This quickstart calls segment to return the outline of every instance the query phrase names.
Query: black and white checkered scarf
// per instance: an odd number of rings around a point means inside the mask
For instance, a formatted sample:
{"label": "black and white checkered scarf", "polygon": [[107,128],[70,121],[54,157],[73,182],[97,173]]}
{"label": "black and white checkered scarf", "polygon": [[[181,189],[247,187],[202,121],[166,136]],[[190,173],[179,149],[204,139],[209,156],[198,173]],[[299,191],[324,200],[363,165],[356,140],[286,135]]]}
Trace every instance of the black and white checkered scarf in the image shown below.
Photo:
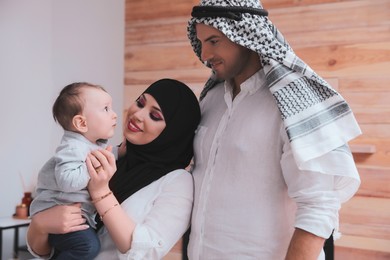
{"label": "black and white checkered scarf", "polygon": [[[345,176],[349,176],[359,181],[359,177],[354,164],[350,159],[344,161],[347,165],[338,169],[326,165],[334,154],[329,152],[336,150],[350,157],[351,155],[347,142],[361,134],[360,129],[350,108],[344,99],[324,80],[297,56],[282,35],[266,16],[250,14],[245,12],[239,13],[229,10],[222,15],[218,12],[210,11],[206,14],[196,15],[195,11],[198,7],[194,7],[193,15],[188,24],[188,36],[194,51],[199,58],[201,54],[201,45],[197,38],[195,24],[201,23],[211,26],[219,30],[233,42],[252,50],[258,53],[265,73],[267,84],[279,108],[292,148],[298,167],[303,170],[313,170],[328,174]],[[225,7],[246,7],[250,9],[263,9],[258,0],[201,0],[200,7],[211,6]],[[203,99],[207,92],[218,83],[217,79],[212,75],[207,82],[199,98]]]}

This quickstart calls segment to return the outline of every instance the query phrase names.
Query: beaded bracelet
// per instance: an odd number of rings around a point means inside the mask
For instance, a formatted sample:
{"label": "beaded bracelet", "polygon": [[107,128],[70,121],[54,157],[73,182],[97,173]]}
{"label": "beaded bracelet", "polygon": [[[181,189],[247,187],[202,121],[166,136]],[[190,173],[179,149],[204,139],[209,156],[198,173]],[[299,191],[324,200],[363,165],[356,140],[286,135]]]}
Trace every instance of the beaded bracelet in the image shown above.
{"label": "beaded bracelet", "polygon": [[94,204],[102,200],[112,194],[112,191],[109,191],[108,193],[98,198],[92,200],[93,205]]}
{"label": "beaded bracelet", "polygon": [[117,203],[115,204],[104,212],[100,217],[100,220],[103,221],[104,216],[112,209],[120,204]]}

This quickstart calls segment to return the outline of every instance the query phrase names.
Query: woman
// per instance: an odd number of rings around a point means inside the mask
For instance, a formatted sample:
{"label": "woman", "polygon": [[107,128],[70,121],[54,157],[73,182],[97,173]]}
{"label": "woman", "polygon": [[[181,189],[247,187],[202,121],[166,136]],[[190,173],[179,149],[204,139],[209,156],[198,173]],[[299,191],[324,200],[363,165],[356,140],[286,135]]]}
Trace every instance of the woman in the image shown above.
{"label": "woman", "polygon": [[[193,184],[192,177],[184,168],[188,166],[193,154],[192,140],[200,118],[199,104],[194,94],[184,83],[170,79],[162,79],[152,84],[128,110],[124,128],[124,136],[126,140],[119,148],[119,155],[123,155],[116,163],[113,154],[106,150],[94,151],[87,159],[87,165],[91,178],[88,188],[103,226],[98,232],[102,250],[96,259],[162,259],[189,227],[193,196]],[[80,208],[77,204],[70,206],[58,206],[39,213],[33,217],[27,235],[27,240],[31,251],[36,255],[48,257],[52,252],[47,240],[48,233],[66,233],[81,230],[85,228],[80,212]]]}

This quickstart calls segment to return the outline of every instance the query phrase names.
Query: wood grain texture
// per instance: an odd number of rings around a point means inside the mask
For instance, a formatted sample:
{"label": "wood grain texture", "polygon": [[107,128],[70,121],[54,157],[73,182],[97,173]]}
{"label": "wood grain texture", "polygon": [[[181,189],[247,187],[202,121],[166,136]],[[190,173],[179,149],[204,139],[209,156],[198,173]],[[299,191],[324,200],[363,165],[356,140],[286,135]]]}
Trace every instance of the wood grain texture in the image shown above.
{"label": "wood grain texture", "polygon": [[[390,259],[390,253],[383,249],[367,245],[390,245],[390,118],[390,0],[262,0],[263,5],[270,13],[269,17],[287,39],[296,53],[320,75],[329,81],[349,103],[364,134],[350,142],[362,181],[356,196],[342,207],[340,214],[340,228],[345,235],[336,244],[336,259]],[[124,113],[128,107],[149,84],[158,79],[167,77],[179,79],[189,85],[198,96],[210,72],[194,54],[187,37],[187,23],[193,6],[198,4],[199,0],[126,0],[125,43],[125,64]],[[170,256],[180,257],[179,249],[176,245]],[[361,151],[372,147],[376,148],[370,153]]]}
{"label": "wood grain texture", "polygon": [[[361,184],[358,191],[357,195],[361,196],[372,197],[377,197],[390,199],[390,168],[386,167],[359,165],[358,168],[361,180]],[[390,207],[390,200],[388,201],[389,205],[386,207]],[[390,214],[389,217],[390,219]]]}

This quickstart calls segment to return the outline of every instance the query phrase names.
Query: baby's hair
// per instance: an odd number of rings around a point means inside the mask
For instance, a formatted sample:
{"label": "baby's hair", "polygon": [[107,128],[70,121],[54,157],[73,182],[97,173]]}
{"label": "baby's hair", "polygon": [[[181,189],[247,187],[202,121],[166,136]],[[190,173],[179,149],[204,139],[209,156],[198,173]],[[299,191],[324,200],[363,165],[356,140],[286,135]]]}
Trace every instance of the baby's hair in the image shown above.
{"label": "baby's hair", "polygon": [[84,102],[80,95],[83,88],[94,88],[102,90],[106,92],[106,90],[101,86],[85,82],[75,82],[64,87],[55,101],[52,110],[54,120],[60,124],[64,130],[72,130],[72,121],[74,116],[82,113],[84,106]]}

